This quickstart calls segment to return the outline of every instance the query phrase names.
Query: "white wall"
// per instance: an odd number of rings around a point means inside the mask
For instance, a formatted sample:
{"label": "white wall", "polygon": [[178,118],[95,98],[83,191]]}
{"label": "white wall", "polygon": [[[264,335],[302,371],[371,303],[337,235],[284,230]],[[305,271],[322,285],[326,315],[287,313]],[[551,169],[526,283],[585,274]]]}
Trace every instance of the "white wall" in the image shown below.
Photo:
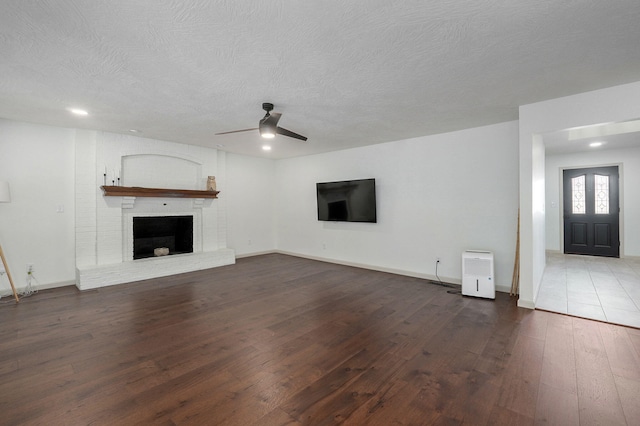
{"label": "white wall", "polygon": [[[277,199],[277,248],[281,251],[419,276],[434,277],[436,257],[440,257],[439,275],[444,281],[461,282],[461,252],[467,249],[486,249],[494,252],[496,261],[496,283],[504,290],[510,288],[515,250],[518,200],[518,122],[510,122],[495,125],[324,154],[277,161],[275,192]],[[317,220],[315,182],[368,178],[376,178],[378,213],[378,224],[322,222]]]}
{"label": "white wall", "polygon": [[[241,255],[279,250],[433,278],[436,256],[442,259],[439,272],[441,278],[455,282],[460,280],[460,254],[463,249],[480,248],[493,250],[496,254],[498,286],[509,287],[513,264],[517,195],[517,121],[457,132],[296,159],[276,161],[228,154],[226,162],[227,176],[220,196],[227,205],[228,246]],[[0,120],[0,180],[10,181],[14,202],[0,205],[0,241],[5,249],[16,284],[23,288],[26,279],[25,264],[33,263],[40,288],[75,283],[74,240],[74,146],[77,138],[77,130]],[[324,223],[316,221],[315,182],[353,178],[376,177],[378,186],[379,224]],[[9,286],[5,275],[0,277],[0,292],[8,294]],[[65,212],[55,213],[60,204]]]}
{"label": "white wall", "polygon": [[621,225],[621,256],[640,256],[640,190],[640,148],[630,148],[615,150],[596,150],[574,154],[556,155],[548,155],[546,159],[546,203],[547,207],[546,226],[546,250],[560,251],[562,247],[563,230],[562,223],[562,204],[561,192],[562,180],[561,173],[564,168],[591,167],[603,165],[620,165]]}
{"label": "white wall", "polygon": [[[640,118],[640,82],[628,84],[537,103],[521,106],[519,123],[520,131],[520,194],[521,228],[520,298],[518,302],[520,306],[533,307],[545,265],[544,261],[545,245],[540,243],[540,235],[544,241],[546,225],[544,198],[541,205],[538,190],[540,186],[540,177],[544,188],[544,152],[540,153],[540,134],[577,127],[602,123],[626,121]],[[536,171],[542,169],[542,177]]]}
{"label": "white wall", "polygon": [[[34,264],[34,275],[38,282],[32,283],[40,288],[65,284],[72,284],[75,277],[74,228],[74,130],[23,123],[0,119],[0,179],[10,182],[12,203],[0,203],[0,242],[4,250],[15,285],[21,290],[26,284],[26,263]],[[6,274],[0,277],[0,295],[10,294],[10,287]],[[60,206],[63,212],[56,212]]]}
{"label": "white wall", "polygon": [[[640,119],[640,82],[527,105],[520,106],[520,121],[322,155],[280,161],[276,164],[275,183],[250,199],[238,198],[228,211],[230,233],[234,239],[227,244],[243,254],[277,249],[339,261],[386,267],[404,272],[433,275],[435,256],[442,257],[441,275],[446,278],[459,278],[459,251],[472,246],[496,250],[498,282],[504,286],[510,282],[515,234],[515,207],[501,204],[500,194],[507,200],[517,199],[518,166],[521,220],[520,306],[533,307],[544,265],[546,225],[544,196],[540,204],[538,188],[545,186],[544,147],[537,142],[540,134],[579,126]],[[35,275],[44,286],[74,280],[73,250],[74,139],[75,130],[0,120],[0,180],[9,180],[13,194],[13,203],[0,204],[0,238],[18,286],[24,286],[26,263],[35,264]],[[315,220],[315,196],[312,188],[316,181],[358,178],[374,176],[379,180],[380,221],[377,225],[320,223]],[[253,176],[255,164],[260,164],[258,169],[269,170],[271,163],[231,156],[229,176]],[[275,233],[266,233],[264,204],[268,191],[275,197]],[[519,126],[519,166],[517,159],[518,147],[510,143]],[[0,276],[0,292],[8,292],[7,276]],[[254,189],[255,183],[247,180],[239,186]],[[498,191],[488,191],[487,184],[497,184]],[[506,212],[487,207],[494,202]],[[636,252],[637,247],[626,246],[627,254]],[[64,206],[64,213],[55,213],[58,205]],[[633,226],[624,233],[638,232]],[[235,183],[227,183],[230,192]],[[470,189],[479,184],[478,192]],[[250,238],[254,248],[247,246]]]}
{"label": "white wall", "polygon": [[[34,285],[41,289],[76,283],[75,236],[75,226],[95,226],[96,201],[89,207],[85,206],[76,213],[75,194],[87,188],[94,192],[102,181],[92,173],[89,180],[76,179],[76,149],[80,150],[80,156],[87,156],[92,159],[96,159],[96,132],[61,128],[0,119],[0,179],[11,183],[12,203],[0,203],[0,242],[5,252],[14,281],[20,291],[26,284],[26,263],[34,264],[36,281]],[[218,244],[226,245],[226,227],[226,220],[217,220]],[[9,295],[11,291],[7,277],[3,273],[0,277],[0,295]],[[218,153],[218,172],[207,169],[205,175],[219,173],[226,167],[223,153]],[[205,148],[183,145],[188,152],[192,152],[200,158]],[[222,190],[221,196],[230,195],[225,180],[221,179],[219,186]],[[131,136],[104,134],[104,137],[130,140]],[[156,140],[154,146],[164,147],[178,145]],[[274,247],[272,226],[269,230],[270,250]],[[215,165],[216,150],[210,149],[209,155]],[[251,165],[235,174],[242,175],[251,170]],[[87,262],[97,263],[96,255],[87,257]],[[222,198],[214,201],[221,206],[226,204],[226,200]],[[253,202],[247,201],[239,206],[244,215],[244,207]],[[260,216],[260,209],[252,207],[252,214]],[[109,162],[109,172],[118,165],[114,162]],[[133,146],[130,142],[124,141],[122,147]],[[103,167],[106,162],[101,161],[99,166]],[[234,216],[235,212],[230,210],[229,215]],[[63,211],[57,213],[59,206]]]}
{"label": "white wall", "polygon": [[268,159],[231,154],[227,154],[227,183],[224,191],[220,193],[220,198],[226,201],[228,208],[227,220],[229,225],[227,235],[229,248],[233,248],[238,256],[274,251],[276,246],[274,211],[277,195],[281,188],[275,185],[275,161]]}
{"label": "white wall", "polygon": [[[77,131],[75,160],[76,200],[76,285],[82,290],[227,265],[235,262],[235,254],[226,247],[226,212],[224,199],[199,199],[164,197],[104,197],[100,189],[106,172],[109,185],[117,175],[123,186],[204,190],[208,176],[217,176],[219,187],[224,188],[226,181],[224,162],[216,149],[106,132]],[[159,215],[188,215],[193,217],[193,253],[175,258],[155,258],[133,261],[133,221],[135,216],[155,216]]]}

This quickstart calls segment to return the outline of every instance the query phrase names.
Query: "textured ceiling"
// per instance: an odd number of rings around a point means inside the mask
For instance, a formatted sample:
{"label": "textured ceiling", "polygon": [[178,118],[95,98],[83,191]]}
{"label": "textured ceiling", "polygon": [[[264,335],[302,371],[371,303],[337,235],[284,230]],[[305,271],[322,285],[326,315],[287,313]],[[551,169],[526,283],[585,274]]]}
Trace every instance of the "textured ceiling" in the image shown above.
{"label": "textured ceiling", "polygon": [[[545,146],[545,152],[549,155],[571,154],[577,152],[632,148],[640,147],[640,120],[624,121],[626,122],[597,124],[571,129],[566,129],[552,132],[542,135]],[[594,147],[589,144],[597,143],[598,145]]]}
{"label": "textured ceiling", "polygon": [[[137,128],[140,136],[206,146],[244,154],[283,158],[396,140],[518,119],[519,105],[640,80],[640,1],[636,0],[512,0],[438,1],[374,0],[328,1],[273,0],[267,1],[209,0],[193,1],[3,0],[0,6],[0,117],[30,122],[124,133]],[[262,141],[257,132],[215,136],[219,132],[256,127],[265,101],[275,103],[275,112],[283,113],[279,125],[308,137],[307,143],[280,136],[272,141],[273,151],[264,154],[260,149]],[[87,117],[70,116],[67,107],[83,107],[91,113]]]}

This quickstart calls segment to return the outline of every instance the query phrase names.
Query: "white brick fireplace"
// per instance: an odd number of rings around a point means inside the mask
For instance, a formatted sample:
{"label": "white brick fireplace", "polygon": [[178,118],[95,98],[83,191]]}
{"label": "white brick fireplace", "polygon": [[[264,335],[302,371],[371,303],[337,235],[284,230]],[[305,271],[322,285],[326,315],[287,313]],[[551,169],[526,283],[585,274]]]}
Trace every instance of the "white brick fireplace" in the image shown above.
{"label": "white brick fireplace", "polygon": [[[78,130],[76,136],[76,286],[83,290],[215,267],[235,263],[234,252],[226,247],[226,214],[224,197],[225,165],[224,153],[212,149],[110,133]],[[133,218],[140,216],[193,216],[193,253],[133,260]],[[160,197],[162,198],[104,196],[100,188],[102,184],[156,188],[205,190],[207,176],[215,176],[220,194],[218,199]]]}

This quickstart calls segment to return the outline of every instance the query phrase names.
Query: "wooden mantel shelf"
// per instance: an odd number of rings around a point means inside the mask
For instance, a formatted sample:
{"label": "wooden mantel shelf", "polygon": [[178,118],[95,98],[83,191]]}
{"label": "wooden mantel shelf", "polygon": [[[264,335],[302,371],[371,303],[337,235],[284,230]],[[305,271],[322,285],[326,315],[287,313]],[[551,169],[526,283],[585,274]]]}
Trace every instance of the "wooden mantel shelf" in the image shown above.
{"label": "wooden mantel shelf", "polygon": [[116,196],[139,197],[160,197],[183,198],[216,198],[220,191],[196,190],[175,189],[155,188],[134,187],[116,186],[101,186],[104,196]]}

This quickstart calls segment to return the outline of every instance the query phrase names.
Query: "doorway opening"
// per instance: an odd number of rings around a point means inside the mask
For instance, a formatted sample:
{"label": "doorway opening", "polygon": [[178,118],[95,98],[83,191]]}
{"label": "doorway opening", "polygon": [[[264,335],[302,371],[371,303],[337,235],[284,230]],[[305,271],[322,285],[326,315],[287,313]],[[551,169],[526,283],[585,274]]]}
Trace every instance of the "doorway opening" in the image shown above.
{"label": "doorway opening", "polygon": [[564,253],[597,256],[620,257],[619,217],[620,213],[619,204],[619,175],[618,166],[609,166],[575,169],[564,169],[563,174],[563,217]]}

